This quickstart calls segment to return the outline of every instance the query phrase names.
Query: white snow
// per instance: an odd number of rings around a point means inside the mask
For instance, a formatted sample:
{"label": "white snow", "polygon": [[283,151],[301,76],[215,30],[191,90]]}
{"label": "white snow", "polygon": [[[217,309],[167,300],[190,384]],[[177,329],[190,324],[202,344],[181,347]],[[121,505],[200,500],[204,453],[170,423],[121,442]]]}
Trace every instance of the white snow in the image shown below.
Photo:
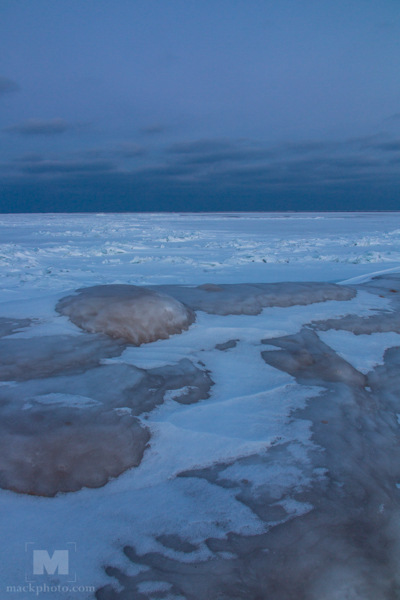
{"label": "white snow", "polygon": [[400,232],[397,213],[269,214],[166,214],[40,215],[0,215],[0,280],[1,300],[26,298],[93,285],[116,283],[139,285],[148,284],[181,283],[189,284],[288,281],[342,281],[377,271],[376,264],[382,264],[382,269],[398,268],[400,261]]}
{"label": "white snow", "polygon": [[343,358],[361,372],[366,374],[377,365],[383,363],[383,359],[386,349],[393,347],[400,346],[400,334],[391,332],[385,333],[374,333],[370,335],[356,335],[348,331],[343,331],[330,330],[326,331],[319,331],[318,334],[322,341],[332,348]]}

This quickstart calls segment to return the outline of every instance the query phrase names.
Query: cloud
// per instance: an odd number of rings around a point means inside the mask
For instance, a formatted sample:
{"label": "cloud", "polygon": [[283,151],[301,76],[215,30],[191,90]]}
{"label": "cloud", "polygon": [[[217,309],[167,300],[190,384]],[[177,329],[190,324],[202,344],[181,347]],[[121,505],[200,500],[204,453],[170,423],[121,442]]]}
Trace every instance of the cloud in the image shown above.
{"label": "cloud", "polygon": [[58,174],[94,172],[104,172],[114,170],[114,165],[110,162],[104,161],[82,162],[56,161],[39,161],[39,162],[23,165],[20,169],[23,173],[30,174]]}
{"label": "cloud", "polygon": [[[244,193],[274,189],[289,190],[302,189],[330,185],[336,182],[360,182],[379,181],[383,178],[396,177],[394,164],[389,153],[400,150],[400,146],[397,141],[384,134],[356,139],[337,141],[303,141],[288,143],[283,143],[268,147],[253,140],[205,139],[176,143],[168,147],[165,154],[170,167],[164,166],[162,173],[158,168],[150,175],[151,169],[147,170],[148,180],[162,178],[166,180],[210,186],[221,191],[225,189],[240,190]],[[177,165],[186,165],[192,169],[185,174],[173,174]]]}
{"label": "cloud", "polygon": [[212,153],[188,157],[184,160],[187,164],[208,164],[235,161],[249,161],[265,159],[274,156],[272,152],[265,149],[257,149],[235,149]]}
{"label": "cloud", "polygon": [[[278,159],[280,157],[287,159],[301,155],[326,155],[349,149],[349,142],[317,141],[307,141],[283,143],[268,147],[257,141],[249,139],[214,139],[210,138],[184,142],[175,143],[166,148],[166,155],[175,156],[186,163],[197,164],[228,162],[249,162]],[[355,141],[351,141],[350,146],[354,145]],[[362,142],[358,139],[357,144]]]}
{"label": "cloud", "polygon": [[20,91],[20,86],[14,81],[13,80],[6,77],[0,76],[0,96],[4,94],[12,93],[15,92]]}
{"label": "cloud", "polygon": [[164,133],[167,129],[167,127],[161,124],[154,124],[147,126],[143,127],[139,130],[142,135],[152,135]]}
{"label": "cloud", "polygon": [[388,152],[396,152],[400,150],[400,140],[393,137],[386,133],[380,133],[375,135],[361,138],[349,139],[345,145],[341,144],[344,148],[346,146],[350,149],[363,151],[366,150],[378,150]]}
{"label": "cloud", "polygon": [[398,113],[396,113],[390,116],[385,119],[386,121],[393,120],[400,120],[400,112]]}
{"label": "cloud", "polygon": [[239,161],[255,161],[273,157],[276,153],[270,149],[265,148],[258,144],[249,140],[204,139],[191,142],[177,143],[173,144],[166,149],[166,153],[177,156],[180,161],[187,164],[198,165],[215,164],[224,162]]}
{"label": "cloud", "polygon": [[43,160],[44,160],[42,155],[36,152],[30,152],[23,155],[14,158],[13,161],[18,163],[23,162],[21,163],[39,162]]}
{"label": "cloud", "polygon": [[175,164],[163,164],[142,168],[132,172],[137,179],[143,181],[151,181],[159,179],[161,180],[174,179],[178,180],[182,178],[190,177],[198,171],[191,166],[192,165],[180,164],[173,163]]}
{"label": "cloud", "polygon": [[61,134],[73,127],[69,123],[62,119],[41,120],[31,119],[19,124],[7,127],[3,131],[10,133],[14,133],[25,136],[29,136],[42,135],[47,136]]}
{"label": "cloud", "polygon": [[[268,147],[254,140],[205,139],[176,143],[166,148],[163,154],[148,155],[145,162],[133,160],[127,168],[126,157],[141,155],[143,148],[132,143],[113,143],[109,147],[62,157],[40,160],[40,156],[29,154],[14,160],[8,172],[1,175],[0,183],[8,192],[11,203],[13,186],[26,186],[37,190],[38,200],[46,188],[51,207],[52,190],[62,198],[68,197],[75,207],[74,190],[80,198],[88,198],[87,210],[100,210],[99,198],[106,198],[116,210],[136,210],[136,201],[140,210],[181,210],[190,202],[193,210],[229,210],[231,198],[235,198],[235,208],[241,210],[262,209],[264,198],[275,199],[273,204],[265,205],[265,210],[279,209],[279,197],[287,200],[286,208],[320,207],[319,197],[340,198],[341,209],[362,209],[363,195],[368,194],[370,207],[379,207],[379,198],[390,197],[391,209],[400,180],[396,158],[400,159],[397,139],[384,135],[340,141],[283,143]],[[113,196],[120,198],[118,207],[111,202]],[[101,204],[101,210],[107,210],[107,205]],[[301,205],[299,198],[303,198],[305,205]],[[373,198],[373,189],[376,194],[376,203]],[[249,201],[258,198],[255,204]],[[313,205],[307,204],[313,198]]]}
{"label": "cloud", "polygon": [[137,144],[125,142],[122,143],[113,150],[113,155],[125,158],[131,158],[145,155],[147,151],[144,147]]}
{"label": "cloud", "polygon": [[89,149],[79,153],[82,156],[94,158],[133,158],[146,155],[148,150],[144,147],[138,144],[126,142],[122,142],[114,146],[94,148]]}
{"label": "cloud", "polygon": [[337,148],[341,146],[340,142],[320,141],[305,141],[303,142],[299,142],[285,143],[275,147],[276,154],[290,154],[297,155],[308,154],[317,152],[319,153],[329,151],[331,152],[336,150]]}
{"label": "cloud", "polygon": [[240,170],[236,168],[233,172],[205,181],[185,181],[162,172],[145,173],[116,171],[97,173],[66,173],[53,177],[37,177],[25,175],[21,177],[0,177],[1,212],[131,212],[152,212],[171,211],[176,212],[231,211],[342,210],[397,210],[400,175],[371,175],[365,179],[332,179],[326,183],[310,181],[303,172],[287,181],[283,173],[279,174],[260,168],[258,173],[249,171],[241,181],[235,181],[234,176]]}
{"label": "cloud", "polygon": [[378,145],[376,147],[384,151],[393,152],[395,152],[400,151],[400,140],[395,140],[390,142],[389,142]]}
{"label": "cloud", "polygon": [[43,160],[41,156],[31,153],[14,159],[11,171],[17,169],[21,174],[30,175],[50,174],[62,177],[86,172],[97,173],[112,171],[117,174],[125,172],[137,182],[150,185],[154,182],[193,186],[198,185],[212,185],[220,189],[236,185],[240,188],[259,189],[273,185],[289,186],[318,185],[337,180],[368,180],[381,174],[393,175],[396,168],[393,158],[400,150],[400,141],[383,135],[337,142],[304,141],[290,144],[284,143],[268,147],[252,139],[205,139],[176,143],[167,147],[163,155],[148,155],[145,166],[141,161],[128,164],[125,159],[143,156],[146,151],[143,147],[131,142],[114,143],[108,147],[89,150],[69,155]]}
{"label": "cloud", "polygon": [[236,146],[235,142],[233,140],[225,139],[202,139],[198,140],[185,142],[178,142],[170,145],[166,151],[172,154],[201,154],[214,153],[214,152],[230,150]]}
{"label": "cloud", "polygon": [[378,134],[361,138],[339,141],[302,141],[290,143],[283,143],[268,147],[254,140],[204,139],[174,144],[166,148],[165,154],[171,165],[183,164],[191,165],[199,180],[211,180],[215,182],[242,181],[248,176],[248,185],[253,186],[259,177],[266,184],[276,180],[283,183],[295,182],[297,177],[300,185],[304,180],[321,182],[342,178],[368,178],[368,170],[387,172],[392,163],[389,152],[400,152],[400,141],[385,134]]}
{"label": "cloud", "polygon": [[270,193],[278,188],[296,193],[300,190],[322,187],[338,182],[344,183],[378,181],[383,178],[395,176],[393,167],[384,161],[367,156],[347,155],[349,156],[331,157],[316,156],[299,159],[287,157],[260,162],[249,161],[225,163],[217,163],[216,165],[175,162],[138,169],[127,174],[138,185],[168,189],[174,186],[178,189],[186,189],[189,194],[196,194],[199,190],[218,191],[223,193],[229,190],[233,193]]}

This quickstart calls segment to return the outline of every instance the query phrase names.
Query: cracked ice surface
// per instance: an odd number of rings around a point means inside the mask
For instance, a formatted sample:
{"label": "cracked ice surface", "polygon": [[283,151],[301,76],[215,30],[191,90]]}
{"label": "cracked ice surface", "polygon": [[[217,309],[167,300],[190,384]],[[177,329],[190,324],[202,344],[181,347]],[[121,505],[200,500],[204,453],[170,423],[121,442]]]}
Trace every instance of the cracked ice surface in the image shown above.
{"label": "cracked ice surface", "polygon": [[[391,600],[399,596],[400,378],[400,277],[394,272],[339,287],[331,282],[365,275],[365,260],[353,261],[357,247],[394,255],[399,228],[398,217],[377,216],[276,218],[270,231],[271,218],[198,216],[140,216],[35,216],[34,231],[25,216],[3,217],[5,237],[14,235],[12,243],[24,250],[10,272],[7,265],[1,275],[11,285],[0,290],[0,480],[2,585],[24,585],[26,575],[38,583],[64,583],[63,575],[32,576],[30,543],[51,553],[74,541],[77,553],[70,551],[70,578],[82,585],[95,585],[98,600],[219,599]],[[108,285],[113,299],[119,285],[143,285],[196,312],[196,320],[166,338],[137,346],[103,328],[84,331],[55,309],[60,301],[82,287]],[[268,244],[273,255],[290,259],[276,271],[278,262],[242,260],[246,243],[255,257],[256,244]],[[337,249],[338,260],[319,270],[321,260],[306,252],[318,245]],[[34,238],[37,260],[30,279],[17,279]],[[94,597],[89,594],[48,592],[47,598]],[[68,238],[76,244],[69,255],[59,248]],[[40,273],[40,261],[52,256],[53,263]],[[134,245],[136,254],[150,260],[139,262],[128,256]],[[287,279],[297,284],[265,285]],[[236,262],[223,258],[227,247]],[[192,263],[177,260],[189,252]],[[204,267],[205,262],[224,266]]]}

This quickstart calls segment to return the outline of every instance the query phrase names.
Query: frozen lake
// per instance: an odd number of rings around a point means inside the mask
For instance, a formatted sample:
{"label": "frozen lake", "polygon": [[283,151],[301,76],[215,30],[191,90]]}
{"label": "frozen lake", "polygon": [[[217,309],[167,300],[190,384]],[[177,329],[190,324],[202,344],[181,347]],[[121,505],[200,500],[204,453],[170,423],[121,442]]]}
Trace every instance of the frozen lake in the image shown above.
{"label": "frozen lake", "polygon": [[97,598],[101,600],[263,600],[391,600],[400,597],[400,213],[229,213],[225,214],[166,214],[0,215],[0,522],[2,571],[0,589],[22,598],[45,594],[46,598]]}
{"label": "frozen lake", "polygon": [[2,294],[9,294],[3,299],[31,298],[31,294],[73,289],[80,286],[114,283],[149,284],[196,284],[207,282],[233,283],[289,281],[338,281],[364,274],[397,266],[400,260],[400,217],[398,213],[257,213],[229,213],[225,214],[165,214],[1,215],[0,265]]}

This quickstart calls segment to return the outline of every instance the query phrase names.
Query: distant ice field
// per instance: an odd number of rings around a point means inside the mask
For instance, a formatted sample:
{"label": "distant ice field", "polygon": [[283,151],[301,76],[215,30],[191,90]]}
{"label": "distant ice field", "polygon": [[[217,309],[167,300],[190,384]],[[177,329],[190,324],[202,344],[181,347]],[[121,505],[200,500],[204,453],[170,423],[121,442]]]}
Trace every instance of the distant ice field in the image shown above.
{"label": "distant ice field", "polygon": [[296,281],[327,281],[334,282],[400,266],[400,213],[293,213],[128,214],[37,214],[0,216],[0,301],[14,300],[96,284],[128,283],[137,285],[223,283]]}

